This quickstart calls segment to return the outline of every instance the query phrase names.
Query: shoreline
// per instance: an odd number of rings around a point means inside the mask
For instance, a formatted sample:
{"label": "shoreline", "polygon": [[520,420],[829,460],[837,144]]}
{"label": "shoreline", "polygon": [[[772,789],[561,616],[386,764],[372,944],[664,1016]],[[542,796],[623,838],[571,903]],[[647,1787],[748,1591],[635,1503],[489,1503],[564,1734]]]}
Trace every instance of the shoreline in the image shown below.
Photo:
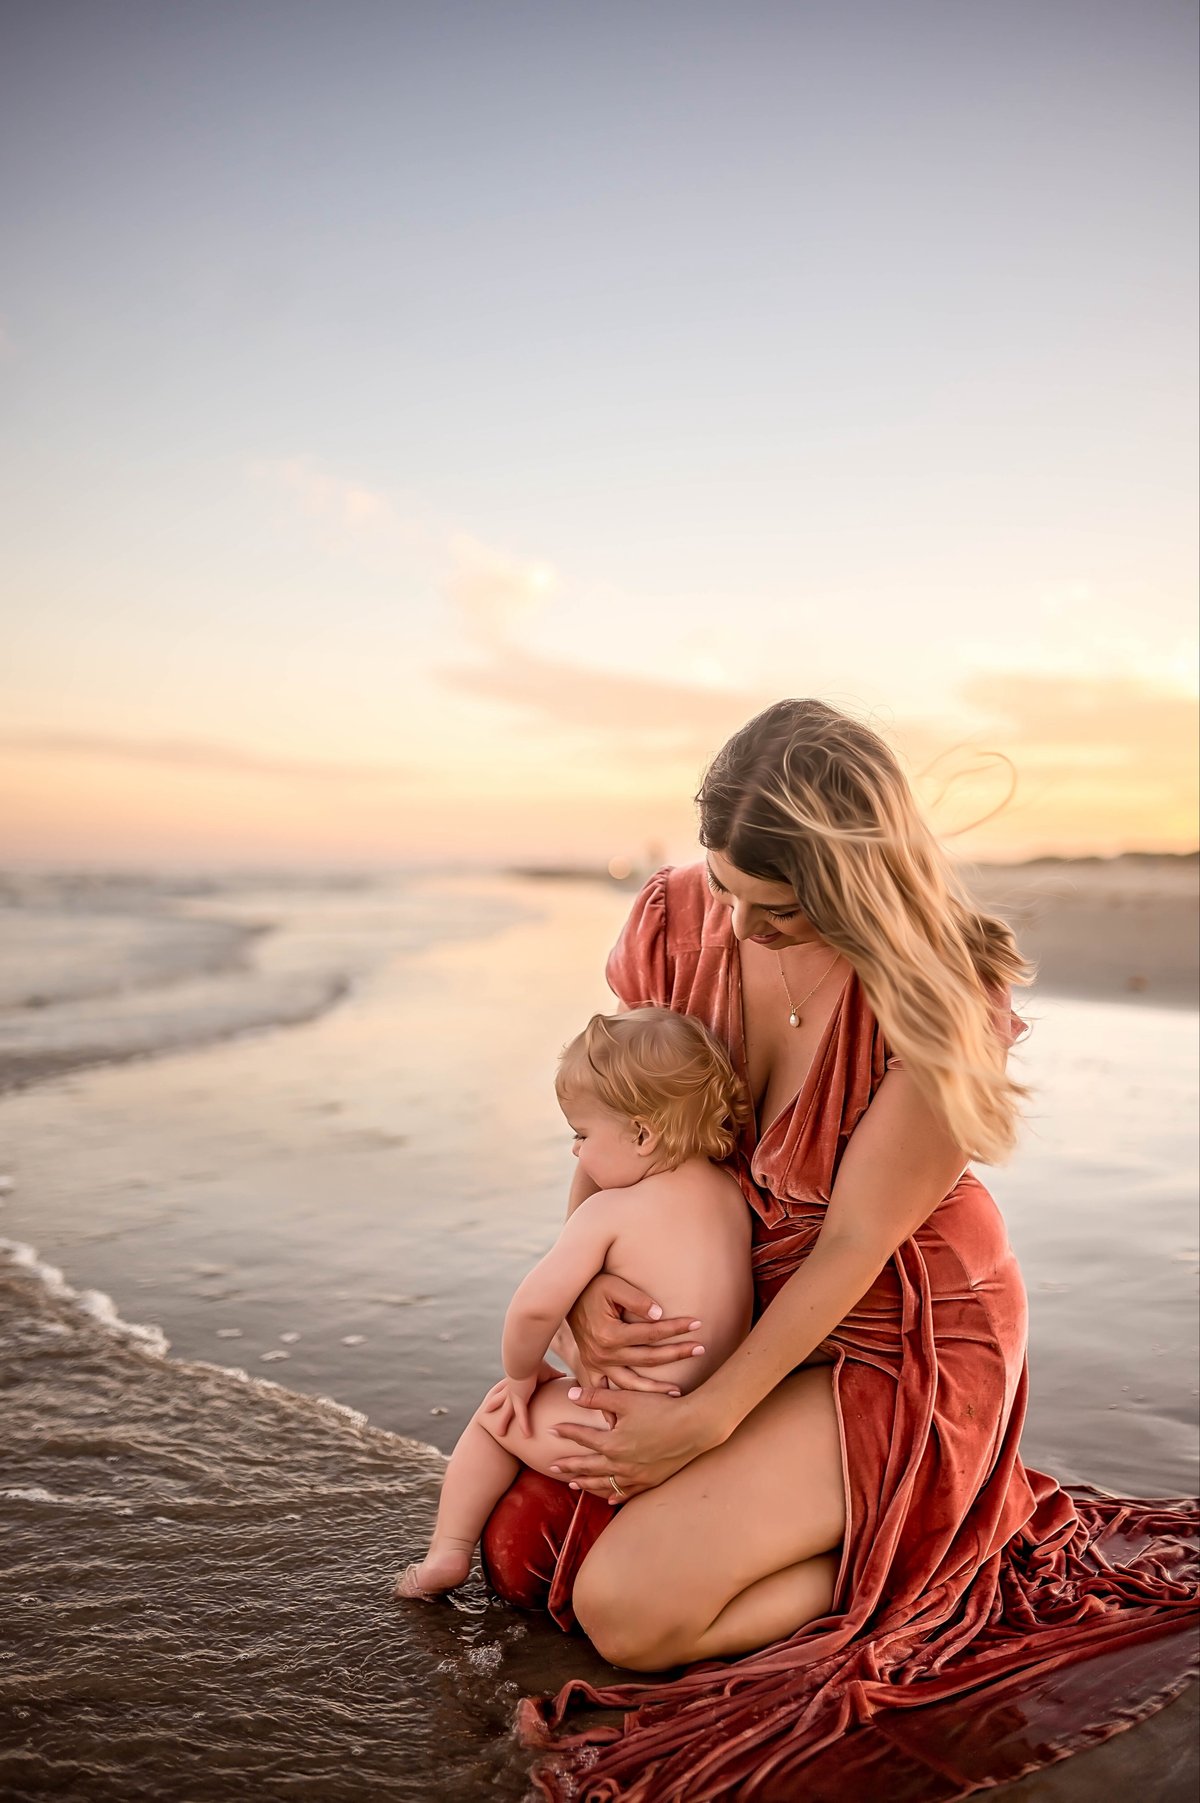
{"label": "shoreline", "polygon": [[[17,921],[27,936],[16,967],[0,987],[0,1095],[76,1072],[234,1040],[249,1034],[311,1023],[346,999],[370,966],[346,957],[303,972],[279,954],[290,922],[274,894],[275,918],[262,918],[263,893],[257,884],[222,895],[210,879],[166,879],[158,889],[117,873],[82,884],[77,873],[42,873],[26,904],[14,875],[0,871],[0,923]],[[1029,993],[1175,1009],[1200,1009],[1200,863],[1197,855],[1124,854],[1114,859],[1035,859],[1019,864],[963,865],[960,872],[978,906],[1005,918],[1037,971],[1031,990],[1014,991],[1015,1006]],[[341,895],[386,888],[386,878],[360,879],[315,877],[309,891]],[[40,952],[64,960],[56,985],[43,979],[31,993],[23,974]],[[553,871],[554,878],[621,893],[634,886],[587,871]],[[403,883],[418,886],[431,878],[406,874]],[[117,966],[98,975],[101,957]]]}

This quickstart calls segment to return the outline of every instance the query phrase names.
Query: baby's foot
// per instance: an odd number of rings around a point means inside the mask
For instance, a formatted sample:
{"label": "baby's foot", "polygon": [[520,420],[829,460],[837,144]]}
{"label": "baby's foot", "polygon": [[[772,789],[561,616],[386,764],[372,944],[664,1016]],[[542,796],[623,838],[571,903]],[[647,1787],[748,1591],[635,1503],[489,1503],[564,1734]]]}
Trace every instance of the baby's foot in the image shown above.
{"label": "baby's foot", "polygon": [[471,1552],[457,1549],[431,1550],[423,1561],[408,1566],[397,1577],[394,1588],[394,1595],[399,1598],[428,1600],[462,1584],[469,1574],[471,1563]]}

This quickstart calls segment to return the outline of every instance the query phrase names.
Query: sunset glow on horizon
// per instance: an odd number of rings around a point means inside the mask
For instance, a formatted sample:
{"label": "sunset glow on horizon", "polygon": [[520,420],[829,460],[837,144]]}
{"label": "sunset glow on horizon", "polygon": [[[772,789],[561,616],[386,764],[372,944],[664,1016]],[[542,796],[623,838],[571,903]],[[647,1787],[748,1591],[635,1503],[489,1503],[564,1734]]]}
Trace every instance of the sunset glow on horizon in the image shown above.
{"label": "sunset glow on horizon", "polygon": [[626,862],[695,855],[693,795],[706,761],[747,717],[780,696],[812,694],[872,722],[895,747],[953,847],[976,859],[1193,849],[1197,839],[1195,17],[1170,4],[998,8],[666,5],[557,10],[541,4],[218,9],[189,0],[172,9],[67,7],[71,25],[31,7],[15,25],[0,84],[8,274],[0,293],[4,652],[0,676],[0,862],[96,865]]}

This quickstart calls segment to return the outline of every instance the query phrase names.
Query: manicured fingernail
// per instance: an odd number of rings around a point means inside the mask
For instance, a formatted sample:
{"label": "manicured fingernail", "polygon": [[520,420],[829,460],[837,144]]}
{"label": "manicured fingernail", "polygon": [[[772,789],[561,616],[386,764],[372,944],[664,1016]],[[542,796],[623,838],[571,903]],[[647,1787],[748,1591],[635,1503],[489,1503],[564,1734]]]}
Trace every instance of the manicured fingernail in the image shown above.
{"label": "manicured fingernail", "polygon": [[706,1351],[705,1347],[701,1345],[693,1347],[691,1356],[700,1356]]}
{"label": "manicured fingernail", "polygon": [[582,1394],[582,1388],[577,1385],[570,1388],[568,1392],[568,1399],[575,1401],[579,1400]]}
{"label": "manicured fingernail", "polygon": [[689,1323],[688,1331],[696,1331],[701,1327],[702,1322],[698,1320],[694,1320]]}
{"label": "manicured fingernail", "polygon": [[570,1482],[568,1486],[571,1490],[579,1490],[579,1485],[574,1482]]}
{"label": "manicured fingernail", "polygon": [[648,1318],[651,1320],[657,1320],[661,1318],[663,1313],[662,1307],[654,1303],[648,1311]]}
{"label": "manicured fingernail", "polygon": [[550,1472],[558,1473],[560,1469],[557,1465],[552,1464],[549,1468]]}
{"label": "manicured fingernail", "polygon": [[681,1390],[677,1388],[674,1388],[667,1391],[670,1396],[679,1397],[681,1394]]}

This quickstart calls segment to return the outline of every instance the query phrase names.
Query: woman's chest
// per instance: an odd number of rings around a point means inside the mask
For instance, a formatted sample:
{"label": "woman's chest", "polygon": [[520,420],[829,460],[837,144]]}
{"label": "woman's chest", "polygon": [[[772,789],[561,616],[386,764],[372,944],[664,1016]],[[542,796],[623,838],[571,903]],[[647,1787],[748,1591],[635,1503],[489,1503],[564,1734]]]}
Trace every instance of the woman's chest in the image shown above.
{"label": "woman's chest", "polygon": [[[797,1006],[801,991],[787,983],[776,956],[762,948],[759,956],[747,955],[743,946],[740,962],[742,1013],[746,1073],[756,1114],[757,1137],[761,1137],[800,1093],[820,1051],[832,1013],[838,1005],[838,991],[825,962],[830,981],[821,986],[821,992]],[[798,1016],[799,1025],[790,1024]]]}

